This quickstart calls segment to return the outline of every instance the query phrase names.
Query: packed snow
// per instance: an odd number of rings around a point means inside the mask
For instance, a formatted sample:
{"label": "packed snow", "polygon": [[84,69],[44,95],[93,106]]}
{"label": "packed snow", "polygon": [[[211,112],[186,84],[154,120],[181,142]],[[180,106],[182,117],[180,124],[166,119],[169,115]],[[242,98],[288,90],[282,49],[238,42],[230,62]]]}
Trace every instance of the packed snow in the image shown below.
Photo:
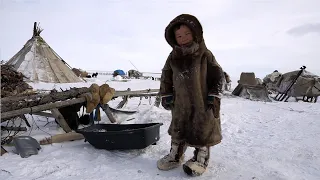
{"label": "packed snow", "polygon": [[[252,101],[227,94],[222,97],[221,114],[223,141],[211,149],[211,157],[208,169],[202,176],[195,179],[242,179],[246,180],[251,179],[288,179],[293,180],[297,179],[315,180],[320,178],[320,144],[318,143],[320,135],[320,103],[290,102],[267,102]],[[123,151],[117,150],[111,151],[95,148],[87,142],[80,140],[49,145],[42,145],[38,154],[23,159],[16,153],[14,146],[4,146],[9,152],[0,157],[0,180],[55,180],[59,179],[70,180],[103,180],[152,179],[156,180],[167,179],[177,180],[182,179],[191,179],[179,168],[169,171],[159,171],[156,166],[157,160],[168,153],[170,148],[170,137],[167,133],[171,118],[171,113],[160,106],[160,107],[153,106],[154,98],[149,99],[131,98],[123,109],[138,110],[134,115],[114,114],[118,122],[123,124],[140,123],[164,123],[160,128],[160,139],[156,145],[151,145],[143,150],[127,150]],[[152,88],[159,88],[159,81],[145,80],[130,80],[126,82],[118,81],[107,76],[98,76],[98,78],[90,78],[87,83],[60,84],[38,83],[30,83],[35,89],[44,90],[89,86],[93,83],[101,84],[106,83],[117,90],[125,90],[130,87],[133,91]],[[56,124],[54,119],[28,115],[28,120],[32,127],[26,132],[18,135],[29,135],[38,140],[56,134],[60,134],[64,131]],[[110,107],[115,107],[122,99],[118,98],[109,102]],[[192,156],[193,148],[188,148],[186,155],[186,160]],[[105,114],[102,113],[102,123],[110,123]],[[238,81],[234,77],[233,82]],[[237,85],[233,83],[233,88]],[[17,126],[20,122],[15,122]]]}

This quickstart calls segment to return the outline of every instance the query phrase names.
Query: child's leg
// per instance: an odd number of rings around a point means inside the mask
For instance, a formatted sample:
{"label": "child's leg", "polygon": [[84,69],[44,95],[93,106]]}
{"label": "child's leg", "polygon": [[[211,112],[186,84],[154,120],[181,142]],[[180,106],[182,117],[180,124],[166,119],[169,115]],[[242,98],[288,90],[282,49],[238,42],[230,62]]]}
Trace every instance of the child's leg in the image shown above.
{"label": "child's leg", "polygon": [[195,148],[194,155],[191,159],[186,162],[183,166],[184,171],[189,175],[196,176],[202,175],[206,170],[210,157],[210,147],[202,147],[200,148]]}
{"label": "child's leg", "polygon": [[159,160],[158,159],[157,165],[158,169],[163,170],[168,170],[176,168],[180,166],[183,160],[185,151],[186,151],[187,146],[186,145],[184,142],[172,140],[171,142],[171,146],[170,153],[165,156]]}

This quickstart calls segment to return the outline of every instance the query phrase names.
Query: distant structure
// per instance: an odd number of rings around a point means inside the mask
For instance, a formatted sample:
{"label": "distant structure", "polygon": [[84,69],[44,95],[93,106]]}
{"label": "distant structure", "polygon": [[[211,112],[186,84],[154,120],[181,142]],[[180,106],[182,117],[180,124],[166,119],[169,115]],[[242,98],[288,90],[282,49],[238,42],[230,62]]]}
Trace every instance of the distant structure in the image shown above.
{"label": "distant structure", "polygon": [[9,65],[13,65],[15,69],[23,74],[27,77],[29,81],[36,82],[59,83],[68,83],[83,82],[83,80],[76,75],[71,69],[72,69],[52,48],[48,45],[40,35],[43,30],[38,27],[35,21],[34,25],[32,38],[28,40],[21,50],[16,53],[6,64]]}

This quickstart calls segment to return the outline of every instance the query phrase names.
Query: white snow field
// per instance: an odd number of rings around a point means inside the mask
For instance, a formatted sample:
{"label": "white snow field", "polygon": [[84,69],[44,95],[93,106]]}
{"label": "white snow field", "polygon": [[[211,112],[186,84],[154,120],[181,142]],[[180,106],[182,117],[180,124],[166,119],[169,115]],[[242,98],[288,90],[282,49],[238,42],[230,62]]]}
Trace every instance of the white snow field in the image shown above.
{"label": "white snow field", "polygon": [[[320,103],[288,102],[264,102],[252,101],[228,95],[223,97],[221,106],[223,142],[212,148],[209,167],[203,175],[194,179],[211,179],[228,180],[239,179],[247,180],[251,179],[268,180],[286,179],[291,180],[315,180],[320,179]],[[170,148],[170,137],[167,133],[171,117],[170,111],[153,106],[154,99],[143,99],[138,107],[140,98],[132,98],[123,109],[139,109],[135,115],[116,115],[118,122],[127,123],[145,123],[158,122],[163,124],[160,128],[160,140],[156,145],[152,145],[143,150],[111,151],[96,149],[91,145],[83,140],[41,146],[40,152],[25,159],[14,153],[14,147],[5,146],[9,152],[0,157],[0,180],[56,180],[60,179],[67,180],[133,180],[192,179],[186,175],[181,168],[165,172],[157,169],[156,164],[157,160],[168,153]],[[36,89],[66,89],[70,87],[76,87],[89,86],[93,83],[101,84],[106,83],[117,90],[124,90],[130,87],[133,90],[152,88],[159,88],[159,81],[143,80],[132,80],[127,82],[105,81],[110,77],[104,76],[91,79],[87,83],[67,84],[57,84],[35,83],[30,84]],[[32,127],[26,132],[18,135],[30,135],[38,140],[56,134],[63,133],[62,129],[55,123],[54,119],[28,115],[27,117]],[[114,107],[122,99],[120,98],[110,101],[109,106]],[[188,148],[186,160],[192,156],[193,148]],[[102,113],[102,123],[109,123],[106,115]],[[125,121],[132,118],[136,119],[129,121]]]}

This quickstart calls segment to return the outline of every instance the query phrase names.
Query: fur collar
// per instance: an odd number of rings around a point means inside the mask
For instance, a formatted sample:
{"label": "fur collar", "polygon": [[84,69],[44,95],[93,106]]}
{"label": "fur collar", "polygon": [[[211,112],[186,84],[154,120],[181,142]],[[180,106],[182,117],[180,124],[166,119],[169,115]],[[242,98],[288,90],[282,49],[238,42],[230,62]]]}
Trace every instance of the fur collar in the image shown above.
{"label": "fur collar", "polygon": [[183,47],[176,45],[174,48],[174,49],[173,53],[174,57],[182,57],[184,56],[195,55],[197,51],[198,53],[199,47],[200,47],[198,43],[194,42],[190,45],[185,47]]}

